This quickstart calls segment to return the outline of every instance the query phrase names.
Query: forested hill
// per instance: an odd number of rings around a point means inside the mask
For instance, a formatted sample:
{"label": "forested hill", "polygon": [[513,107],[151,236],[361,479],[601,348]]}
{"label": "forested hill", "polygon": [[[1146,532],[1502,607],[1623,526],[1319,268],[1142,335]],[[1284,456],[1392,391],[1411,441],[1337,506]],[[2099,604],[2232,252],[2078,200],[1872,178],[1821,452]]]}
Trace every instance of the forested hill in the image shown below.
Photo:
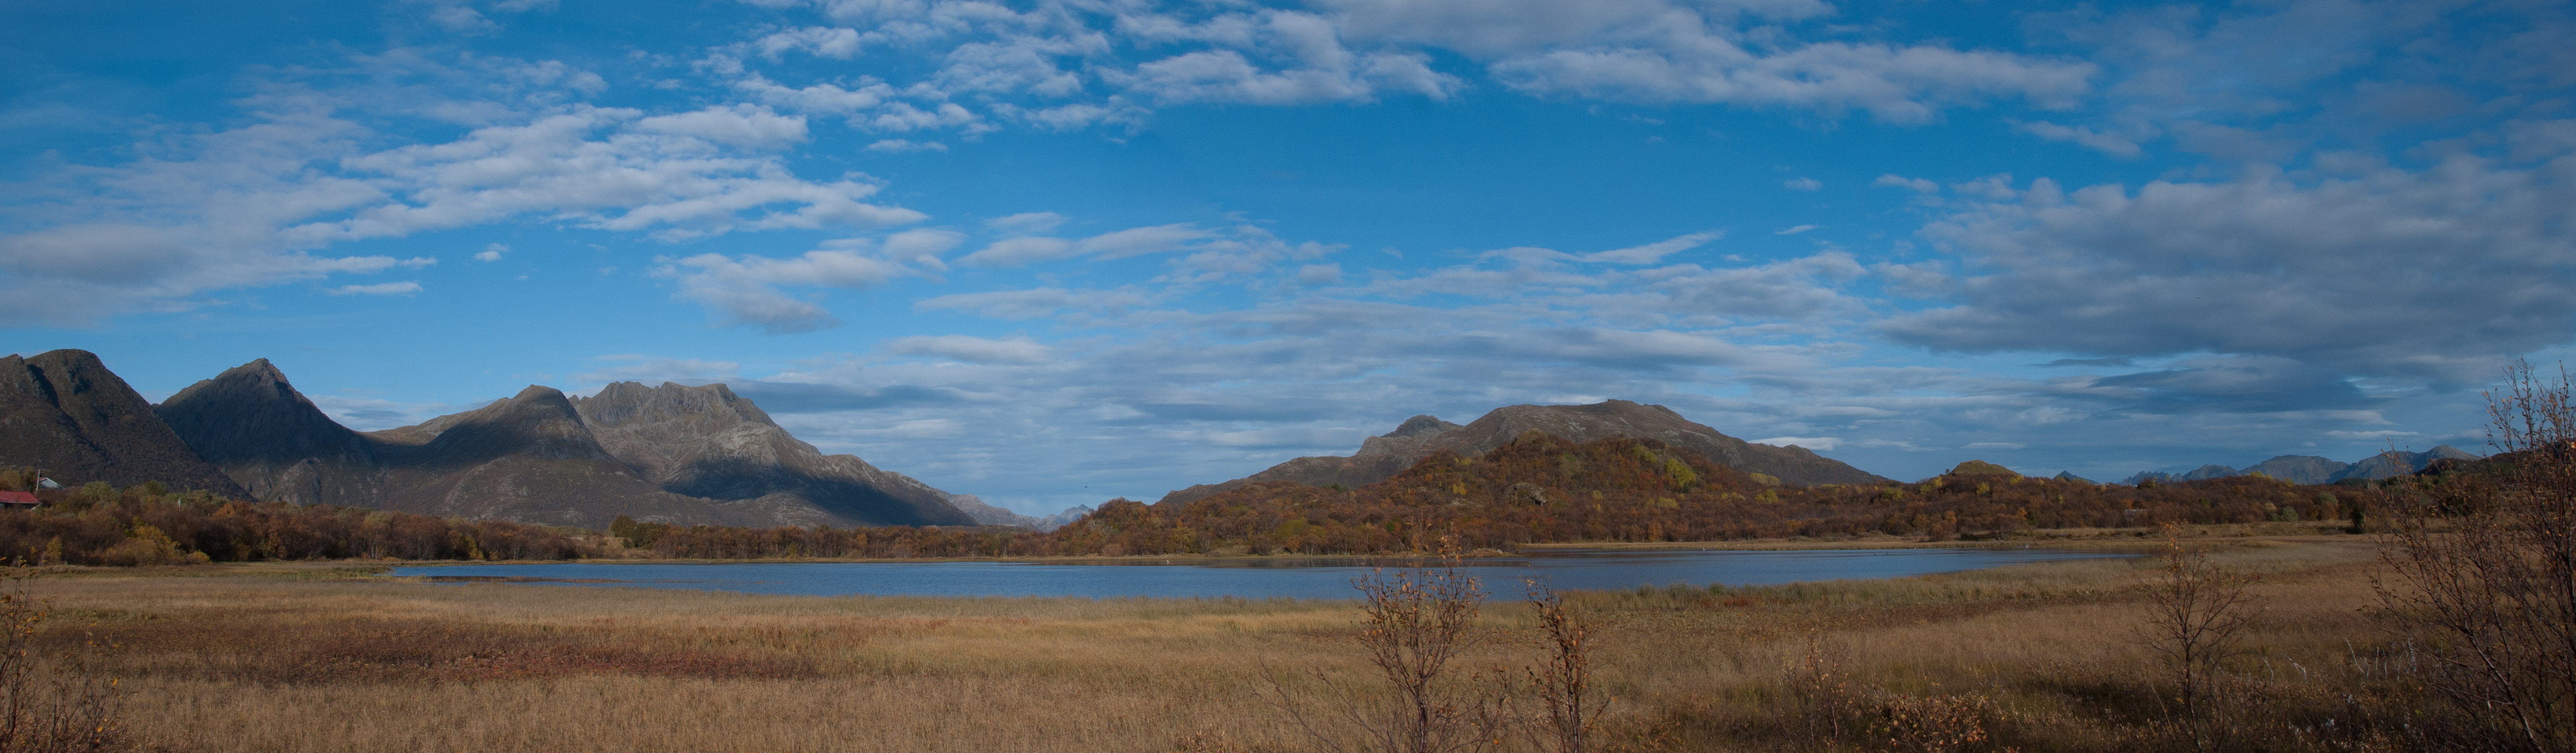
{"label": "forested hill", "polygon": [[2038,528],[2133,527],[2173,522],[2210,523],[2345,519],[2366,490],[2354,487],[2302,486],[2256,476],[2131,487],[2022,477],[1993,464],[1970,462],[1954,472],[1916,484],[1784,486],[1650,439],[1611,439],[1579,444],[1531,431],[1478,458],[1440,452],[1387,480],[1352,488],[1317,487],[1290,482],[1257,483],[1187,502],[1110,501],[1083,519],[1046,534],[983,529],[687,529],[631,524],[617,534],[667,556],[743,558],[787,554],[829,557],[1124,555],[1268,553],[1337,554],[1422,551],[1441,535],[1455,535],[1462,547],[1508,549],[1523,543],[1690,541],[1801,537],[1833,539],[1879,534],[1934,540],[1995,537]]}
{"label": "forested hill", "polygon": [[1996,536],[2029,529],[2345,518],[2362,491],[2348,487],[2301,486],[2253,476],[2135,487],[2021,477],[1994,465],[1971,461],[1963,469],[2001,472],[1947,474],[1916,484],[1781,486],[1649,439],[1615,439],[1579,444],[1531,432],[1477,459],[1442,452],[1393,478],[1350,490],[1261,483],[1178,505],[1111,504],[1057,534],[1071,552],[1112,548],[1137,555],[1243,545],[1253,552],[1286,551],[1314,553],[1406,551],[1423,535],[1454,532],[1463,546],[1504,549],[1520,543],[1591,541],[1695,541],[1792,537],[1841,538],[1873,533],[1943,539]]}

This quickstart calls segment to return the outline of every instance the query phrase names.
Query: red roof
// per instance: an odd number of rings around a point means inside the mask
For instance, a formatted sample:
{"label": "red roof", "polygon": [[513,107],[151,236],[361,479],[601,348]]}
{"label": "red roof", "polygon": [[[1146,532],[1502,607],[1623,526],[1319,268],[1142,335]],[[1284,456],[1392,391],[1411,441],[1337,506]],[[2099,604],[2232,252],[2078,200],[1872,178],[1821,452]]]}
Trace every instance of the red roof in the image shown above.
{"label": "red roof", "polygon": [[0,503],[33,505],[40,504],[40,500],[32,493],[20,491],[0,491]]}

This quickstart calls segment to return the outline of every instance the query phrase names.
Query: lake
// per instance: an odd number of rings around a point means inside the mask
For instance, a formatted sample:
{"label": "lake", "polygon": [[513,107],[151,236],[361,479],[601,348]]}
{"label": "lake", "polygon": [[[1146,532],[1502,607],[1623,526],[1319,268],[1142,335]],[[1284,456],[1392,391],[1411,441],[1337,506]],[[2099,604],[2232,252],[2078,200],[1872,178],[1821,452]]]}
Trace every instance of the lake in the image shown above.
{"label": "lake", "polygon": [[[498,581],[570,586],[692,589],[765,594],[840,595],[1147,597],[1357,598],[1352,582],[1381,563],[1393,571],[1413,562],[1336,558],[1274,558],[1217,560],[1127,560],[1092,563],[956,561],[839,563],[729,563],[683,564],[564,563],[397,567],[391,573],[446,582]],[[1555,550],[1518,557],[1466,560],[1466,568],[1494,598],[1519,598],[1522,578],[1534,578],[1558,590],[1603,590],[1679,584],[1770,585],[1806,581],[1890,578],[2060,560],[2129,555],[2037,549],[1883,549],[1879,550],[1692,551]]]}

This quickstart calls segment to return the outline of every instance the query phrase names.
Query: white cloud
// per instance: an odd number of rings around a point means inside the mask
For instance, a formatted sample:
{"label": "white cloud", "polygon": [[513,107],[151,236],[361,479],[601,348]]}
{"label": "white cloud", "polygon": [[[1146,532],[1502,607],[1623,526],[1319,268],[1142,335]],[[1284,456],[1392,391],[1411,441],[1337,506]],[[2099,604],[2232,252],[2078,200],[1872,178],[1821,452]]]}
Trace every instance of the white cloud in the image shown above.
{"label": "white cloud", "polygon": [[819,250],[788,258],[749,256],[733,258],[713,253],[663,261],[655,270],[656,276],[677,279],[681,288],[676,297],[705,304],[718,315],[719,326],[753,325],[772,333],[798,333],[838,326],[841,322],[817,303],[787,295],[781,287],[860,288],[879,284],[906,271],[900,264],[847,251]]}
{"label": "white cloud", "polygon": [[1811,224],[1801,224],[1773,232],[1774,235],[1792,235],[1804,233],[1820,228],[1822,226]]}
{"label": "white cloud", "polygon": [[1821,181],[1808,177],[1798,177],[1784,181],[1782,185],[1786,189],[1794,191],[1811,192],[1820,190],[1823,186]]}
{"label": "white cloud", "polygon": [[1937,193],[1940,189],[1938,184],[1930,180],[1918,178],[1907,178],[1893,174],[1883,174],[1873,181],[1873,186],[1884,187],[1899,187],[1919,193]]}
{"label": "white cloud", "polygon": [[894,88],[880,81],[870,80],[853,89],[830,83],[819,83],[800,88],[792,88],[777,84],[755,73],[731,83],[735,89],[750,95],[767,105],[792,111],[819,114],[852,115],[884,105],[901,96]]}
{"label": "white cloud", "polygon": [[1154,299],[1135,290],[1070,290],[1054,288],[1029,289],[943,295],[925,299],[916,303],[915,308],[921,310],[961,310],[996,318],[1018,320],[1049,317],[1060,313],[1113,314],[1153,306]]}
{"label": "white cloud", "polygon": [[945,144],[937,141],[917,142],[901,139],[886,139],[874,142],[865,147],[869,151],[897,153],[931,151],[945,152],[949,149]]}
{"label": "white cloud", "polygon": [[2029,446],[2021,443],[2005,442],[1990,442],[1975,442],[1964,445],[1961,449],[1968,450],[1984,450],[1995,449],[2012,450],[2025,449]]}
{"label": "white cloud", "polygon": [[1048,237],[1020,237],[998,241],[959,259],[958,263],[970,266],[1016,266],[1068,257],[1074,254],[1074,243],[1064,239]]}
{"label": "white cloud", "polygon": [[[1445,99],[1462,84],[1454,77],[1431,70],[1427,54],[1388,51],[1355,52],[1344,45],[1331,20],[1313,14],[1272,10],[1239,19],[1240,37],[1230,40],[1242,47],[1199,50],[1136,65],[1132,70],[1106,72],[1104,78],[1137,94],[1164,103],[1215,101],[1281,104],[1374,99],[1381,90]],[[1248,51],[1293,63],[1267,70],[1247,55]]]}
{"label": "white cloud", "polygon": [[496,262],[503,258],[504,254],[510,251],[510,247],[504,244],[496,243],[491,243],[482,251],[475,254],[472,258],[485,262]]}
{"label": "white cloud", "polygon": [[781,116],[765,107],[743,104],[728,107],[711,107],[695,111],[640,119],[632,127],[636,132],[692,137],[716,144],[761,149],[779,149],[807,140],[808,134],[803,116]]}
{"label": "white cloud", "polygon": [[2142,151],[2137,139],[2122,135],[2098,131],[2090,127],[2070,127],[2044,121],[2014,123],[2017,129],[2049,140],[2070,142],[2117,157],[2132,158],[2139,157]]}
{"label": "white cloud", "polygon": [[1343,272],[1339,264],[1320,264],[1316,265],[1306,265],[1300,268],[1295,278],[1298,284],[1310,287],[1337,284],[1341,281]]}
{"label": "white cloud", "polygon": [[751,45],[771,61],[779,60],[786,52],[799,51],[822,57],[847,60],[861,51],[861,37],[856,29],[844,27],[803,27],[769,34],[754,41]]}
{"label": "white cloud", "polygon": [[1583,261],[1638,265],[1659,263],[1662,258],[1671,254],[1696,248],[1723,237],[1723,231],[1704,231],[1684,235],[1644,245],[1586,254],[1579,256]]}
{"label": "white cloud", "polygon": [[[356,209],[350,218],[288,227],[283,235],[308,243],[407,235],[414,232],[489,223],[532,213],[612,232],[653,230],[667,238],[689,238],[741,229],[871,227],[909,223],[925,218],[919,212],[864,203],[879,187],[851,180],[817,184],[793,177],[776,156],[727,154],[724,145],[771,149],[804,139],[801,120],[730,108],[711,108],[676,116],[643,119],[639,111],[583,107],[518,125],[479,129],[454,142],[406,147],[343,159],[340,163],[394,199]],[[592,140],[593,132],[624,129],[628,136]]]}
{"label": "white cloud", "polygon": [[1973,194],[2012,197],[1977,203],[1926,228],[1925,235],[1964,254],[1977,272],[1952,287],[1956,305],[1898,317],[1885,326],[1899,341],[1966,351],[2035,351],[2119,357],[2207,353],[2281,357],[2354,374],[2478,383],[2492,377],[2499,359],[2576,336],[2576,288],[2560,267],[2576,250],[2576,186],[2557,170],[2509,168],[2463,154],[2420,172],[2382,166],[2338,177],[2297,177],[2262,170],[2229,182],[2152,182],[2134,189],[2104,184],[2067,193],[2045,178],[2016,193],[2010,185],[1983,184]]}
{"label": "white cloud", "polygon": [[1498,61],[1488,69],[1506,84],[1528,92],[1631,101],[1724,103],[1825,110],[1862,109],[1889,123],[1917,123],[1933,120],[1941,108],[2017,96],[2039,106],[2061,106],[2087,91],[2096,67],[2085,62],[2042,59],[2005,53],[1871,43],[1822,42],[1761,55],[1734,40],[1684,30],[1668,38],[1632,46],[1556,50]]}
{"label": "white cloud", "polygon": [[1047,362],[1054,355],[1051,348],[1025,337],[990,339],[959,335],[915,336],[899,338],[888,343],[884,348],[887,352],[911,355],[932,355],[964,362],[994,364],[1031,364]]}
{"label": "white cloud", "polygon": [[1111,259],[1177,250],[1188,247],[1191,243],[1211,237],[1212,233],[1187,224],[1166,225],[1132,228],[1099,235],[1084,239],[1075,245],[1079,252],[1097,254],[1098,258]]}
{"label": "white cloud", "polygon": [[[1040,236],[1015,237],[997,241],[958,260],[960,264],[971,266],[1008,267],[1088,255],[1105,261],[1140,255],[1209,247],[1201,242],[1217,237],[1216,233],[1188,224],[1171,224],[1126,229],[1075,240]],[[1052,226],[1064,219],[1050,213],[1032,213],[995,220],[992,224],[1000,228],[1016,229]]]}
{"label": "white cloud", "polygon": [[1026,212],[985,221],[986,226],[1000,232],[1019,234],[1029,234],[1046,232],[1059,226],[1069,219],[1065,216],[1052,212]]}
{"label": "white cloud", "polygon": [[416,282],[404,281],[387,283],[359,285],[347,285],[325,290],[327,294],[336,296],[351,295],[411,295],[420,292],[423,288]]}

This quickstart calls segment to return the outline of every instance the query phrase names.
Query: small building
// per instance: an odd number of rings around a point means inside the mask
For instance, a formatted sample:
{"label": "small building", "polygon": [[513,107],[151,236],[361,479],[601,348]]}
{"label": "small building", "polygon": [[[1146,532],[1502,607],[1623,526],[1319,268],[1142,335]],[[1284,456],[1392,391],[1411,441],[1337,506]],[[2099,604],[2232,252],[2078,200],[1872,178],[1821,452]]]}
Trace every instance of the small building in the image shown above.
{"label": "small building", "polygon": [[0,506],[4,506],[8,509],[32,508],[41,505],[40,501],[32,492],[16,491],[0,491]]}

